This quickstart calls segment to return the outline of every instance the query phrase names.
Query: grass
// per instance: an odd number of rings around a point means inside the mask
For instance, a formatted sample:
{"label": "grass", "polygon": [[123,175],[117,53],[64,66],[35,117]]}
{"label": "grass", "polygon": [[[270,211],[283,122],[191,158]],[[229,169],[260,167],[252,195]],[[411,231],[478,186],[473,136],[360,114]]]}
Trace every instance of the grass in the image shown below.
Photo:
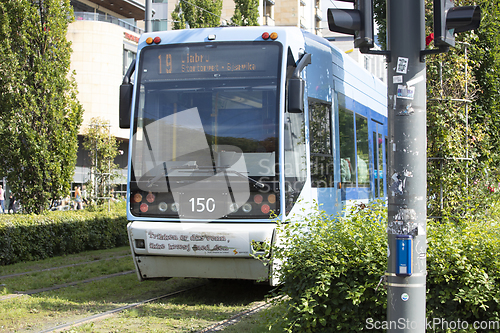
{"label": "grass", "polygon": [[0,280],[2,280],[1,276],[25,272],[30,271],[34,271],[67,265],[78,264],[86,262],[112,258],[119,256],[130,255],[130,248],[126,246],[113,249],[92,251],[64,256],[53,257],[43,260],[18,263],[13,265],[0,266]]}
{"label": "grass", "polygon": [[[262,299],[270,288],[262,286],[254,286],[250,289],[248,283],[243,282],[243,286],[237,282],[233,282],[224,286],[211,283],[182,296],[178,297],[167,302],[161,301],[148,304],[123,312],[116,316],[105,321],[90,323],[73,329],[74,332],[114,332],[119,328],[119,332],[194,332],[229,318],[242,311],[249,308],[257,301]],[[261,315],[257,313],[253,319],[246,318],[234,326],[245,327],[237,332],[268,332]],[[223,332],[233,327],[229,326]],[[127,326],[122,325],[126,322]]]}
{"label": "grass", "polygon": [[283,331],[280,327],[275,326],[270,328],[267,323],[269,321],[269,317],[273,317],[280,316],[284,309],[279,306],[277,307],[272,307],[265,309],[260,312],[244,318],[236,324],[227,327],[222,331],[225,333],[262,333],[266,332],[273,333],[279,333]]}
{"label": "grass", "polygon": [[[163,299],[128,310],[102,320],[71,328],[70,332],[194,332],[228,318],[254,305],[256,301],[261,301],[270,290],[268,286],[256,285],[243,281],[233,281],[211,282],[201,279],[184,279],[176,278],[165,281],[152,281],[138,282],[136,274],[134,273],[31,295],[26,295],[0,300],[0,332],[38,331],[70,322],[142,300],[164,295],[174,291],[195,286],[203,286],[169,299]],[[18,290],[22,291],[47,287],[135,269],[131,257],[118,258],[102,261],[97,260],[127,255],[130,251],[128,247],[118,249],[89,252],[6,266],[0,266],[0,275],[4,275],[25,272],[31,273],[11,278],[0,278],[0,297],[10,294]],[[245,318],[233,327],[244,327],[238,332],[267,332],[259,313],[252,318]],[[40,272],[33,271],[58,266],[65,266],[74,264],[81,265]],[[232,329],[231,325],[223,331]]]}
{"label": "grass", "polygon": [[133,270],[134,266],[130,256],[129,257],[113,260],[111,266],[109,261],[99,261],[94,263],[55,270],[39,272],[35,272],[25,275],[4,279],[2,283],[5,284],[4,291],[0,293],[13,293],[16,291],[25,291],[53,286],[76,281],[81,281],[106,275]]}

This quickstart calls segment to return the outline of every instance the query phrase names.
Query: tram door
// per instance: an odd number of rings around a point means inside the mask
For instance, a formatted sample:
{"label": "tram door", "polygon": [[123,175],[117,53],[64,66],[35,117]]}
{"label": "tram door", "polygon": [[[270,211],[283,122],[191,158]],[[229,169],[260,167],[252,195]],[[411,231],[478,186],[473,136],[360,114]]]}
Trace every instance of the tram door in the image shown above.
{"label": "tram door", "polygon": [[374,179],[372,191],[375,199],[383,199],[386,195],[385,185],[386,165],[386,144],[385,146],[386,139],[386,135],[384,126],[380,123],[372,120],[372,138],[373,167],[373,179]]}

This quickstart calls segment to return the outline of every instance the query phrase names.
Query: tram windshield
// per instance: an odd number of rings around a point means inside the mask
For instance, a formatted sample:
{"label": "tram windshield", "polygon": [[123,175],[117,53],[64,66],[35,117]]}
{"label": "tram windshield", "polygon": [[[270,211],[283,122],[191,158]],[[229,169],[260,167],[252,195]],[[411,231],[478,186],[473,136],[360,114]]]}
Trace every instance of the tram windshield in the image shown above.
{"label": "tram windshield", "polygon": [[182,219],[267,218],[273,213],[279,213],[278,175],[276,170],[278,146],[278,89],[281,47],[277,44],[263,43],[217,43],[200,45],[189,44],[146,47],[141,51],[137,87],[137,95],[133,141],[130,190],[131,213],[137,216],[175,217]]}

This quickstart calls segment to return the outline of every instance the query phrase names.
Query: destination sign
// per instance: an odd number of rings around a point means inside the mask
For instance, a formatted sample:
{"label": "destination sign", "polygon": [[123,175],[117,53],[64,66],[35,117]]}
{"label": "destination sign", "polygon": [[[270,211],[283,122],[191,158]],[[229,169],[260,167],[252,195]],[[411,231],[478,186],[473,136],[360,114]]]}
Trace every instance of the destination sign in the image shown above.
{"label": "destination sign", "polygon": [[143,49],[142,74],[144,80],[172,78],[211,77],[227,74],[227,76],[278,76],[280,48],[279,44],[263,43],[239,44],[220,43],[222,45],[208,45],[202,44],[154,46]]}
{"label": "destination sign", "polygon": [[211,59],[210,54],[206,54],[194,52],[180,55],[170,53],[160,54],[158,56],[158,73],[161,74],[184,73],[205,72],[236,71],[253,71],[257,70],[258,65],[254,62],[245,61],[241,62],[225,62],[224,59]]}

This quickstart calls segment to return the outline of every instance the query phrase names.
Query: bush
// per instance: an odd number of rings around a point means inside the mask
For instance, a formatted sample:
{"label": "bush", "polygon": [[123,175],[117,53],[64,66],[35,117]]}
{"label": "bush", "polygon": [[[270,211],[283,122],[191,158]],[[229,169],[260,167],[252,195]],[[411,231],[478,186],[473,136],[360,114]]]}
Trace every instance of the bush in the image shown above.
{"label": "bush", "polygon": [[494,221],[485,220],[481,221],[462,221],[458,223],[448,222],[428,222],[427,283],[427,304],[426,309],[428,318],[443,318],[448,321],[460,319],[471,324],[475,321],[500,321],[500,225]]}
{"label": "bush", "polygon": [[5,214],[0,216],[0,265],[6,265],[24,261],[37,260],[55,256],[76,253],[84,251],[111,248],[128,244],[128,239],[126,226],[127,222],[125,211],[122,206],[121,209],[114,209],[108,214],[107,210],[90,212],[84,210],[78,211],[51,212],[41,215],[11,215]]}
{"label": "bush", "polygon": [[276,292],[278,296],[287,296],[279,298],[286,305],[287,311],[282,322],[276,324],[282,325],[287,332],[338,332],[357,331],[363,329],[365,321],[359,318],[385,318],[387,292],[384,288],[375,289],[386,268],[387,249],[385,229],[386,221],[386,213],[382,206],[372,206],[368,209],[355,209],[349,218],[338,217],[334,219],[318,209],[302,223],[287,223],[278,226],[281,244],[272,249],[274,258],[283,262],[280,270],[282,286]]}
{"label": "bush", "polygon": [[[387,292],[382,284],[376,289],[387,268],[387,209],[379,202],[365,207],[355,207],[348,217],[331,217],[317,210],[302,223],[287,223],[279,225],[280,244],[272,248],[274,258],[282,262],[279,270],[282,286],[274,291],[277,300],[286,311],[279,320],[275,317],[268,325],[281,325],[286,332],[355,332],[367,329],[366,325],[368,317],[381,321],[386,319]],[[441,223],[432,221],[428,223],[427,280],[427,319],[442,318],[449,321],[466,320],[472,325],[473,321],[500,321],[500,259],[500,225],[494,222],[481,222]]]}

